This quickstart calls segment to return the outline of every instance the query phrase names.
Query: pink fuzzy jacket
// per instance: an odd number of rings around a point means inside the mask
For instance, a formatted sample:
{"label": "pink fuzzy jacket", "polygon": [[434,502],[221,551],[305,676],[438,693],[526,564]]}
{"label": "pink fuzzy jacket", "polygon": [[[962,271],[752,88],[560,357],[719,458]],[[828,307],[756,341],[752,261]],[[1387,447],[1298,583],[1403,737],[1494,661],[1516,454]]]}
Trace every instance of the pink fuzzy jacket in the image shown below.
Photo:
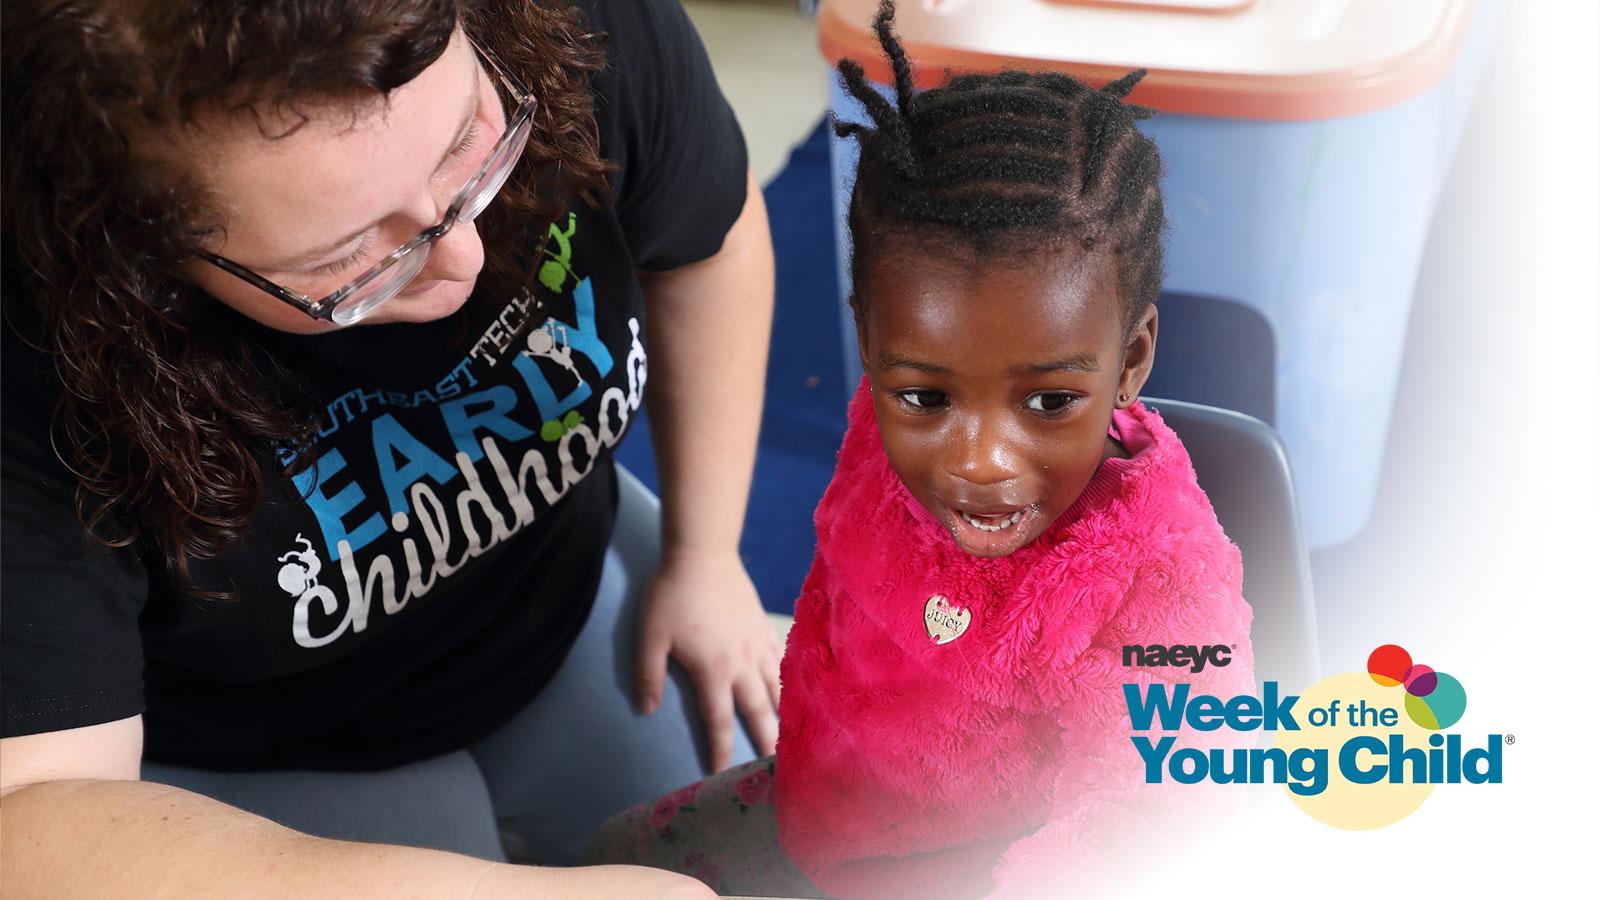
{"label": "pink fuzzy jacket", "polygon": [[[1114,425],[1132,459],[1107,459],[1075,504],[1036,541],[1004,559],[969,557],[895,477],[883,449],[865,385],[850,406],[849,426],[834,476],[815,515],[818,550],[800,597],[782,666],[782,697],[775,791],[781,845],[821,890],[845,898],[1054,897],[1102,864],[1112,836],[1149,822],[1153,797],[1181,788],[1192,798],[1205,793],[1199,786],[1149,786],[1132,741],[1122,684],[1162,680],[1225,697],[1253,691],[1249,608],[1242,598],[1240,555],[1221,530],[1181,443],[1156,413],[1138,404],[1115,414]],[[1124,644],[1234,644],[1231,665],[1203,670],[1124,668]],[[964,634],[952,642],[936,645],[923,622],[926,602],[939,593],[973,616]],[[1240,734],[1181,732],[1177,746],[1243,746]]]}

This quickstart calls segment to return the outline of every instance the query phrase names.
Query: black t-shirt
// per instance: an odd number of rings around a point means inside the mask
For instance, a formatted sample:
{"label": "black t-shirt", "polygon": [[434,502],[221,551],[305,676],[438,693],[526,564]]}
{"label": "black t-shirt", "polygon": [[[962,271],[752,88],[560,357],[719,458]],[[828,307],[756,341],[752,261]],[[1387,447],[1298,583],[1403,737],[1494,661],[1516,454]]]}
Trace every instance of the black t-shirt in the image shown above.
{"label": "black t-shirt", "polygon": [[[598,212],[579,201],[553,226],[536,274],[538,299],[474,296],[457,314],[439,322],[362,327],[302,338],[253,326],[266,350],[312,385],[326,412],[312,467],[292,478],[270,465],[266,501],[244,538],[215,559],[193,561],[197,583],[234,592],[233,601],[198,601],[176,590],[150,549],[98,550],[87,541],[73,510],[74,481],[49,447],[49,416],[59,390],[48,361],[7,340],[3,388],[3,614],[0,618],[0,702],[5,736],[60,730],[144,714],[148,758],[214,768],[379,768],[461,747],[507,720],[549,681],[589,615],[616,509],[616,475],[611,452],[639,410],[646,376],[642,295],[634,270],[666,270],[714,255],[745,202],[746,157],[742,136],[678,0],[581,0],[592,28],[606,34],[607,68],[593,80],[602,153],[620,167],[611,177],[614,202]],[[540,321],[511,341],[525,319]]]}

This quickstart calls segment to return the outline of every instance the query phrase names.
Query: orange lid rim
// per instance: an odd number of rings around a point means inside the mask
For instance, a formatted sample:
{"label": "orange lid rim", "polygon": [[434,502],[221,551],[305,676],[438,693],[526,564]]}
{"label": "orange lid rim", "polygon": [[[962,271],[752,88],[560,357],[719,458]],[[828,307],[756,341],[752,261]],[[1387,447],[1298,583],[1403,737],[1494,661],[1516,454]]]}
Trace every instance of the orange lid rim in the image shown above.
{"label": "orange lid rim", "polygon": [[[1126,100],[1167,113],[1227,118],[1288,121],[1324,119],[1363,114],[1396,105],[1437,85],[1453,65],[1465,36],[1465,25],[1476,9],[1476,0],[1467,0],[1442,18],[1434,33],[1416,51],[1388,60],[1310,75],[1268,76],[1152,68]],[[1020,60],[1002,55],[907,43],[903,42],[912,65],[913,80],[919,89],[937,88],[954,75],[1015,70],[1065,72],[1096,89],[1136,68],[1049,60]],[[849,25],[833,4],[824,4],[818,19],[818,41],[822,54],[832,65],[851,57],[862,65],[868,77],[879,84],[893,84],[893,73],[872,32]]]}

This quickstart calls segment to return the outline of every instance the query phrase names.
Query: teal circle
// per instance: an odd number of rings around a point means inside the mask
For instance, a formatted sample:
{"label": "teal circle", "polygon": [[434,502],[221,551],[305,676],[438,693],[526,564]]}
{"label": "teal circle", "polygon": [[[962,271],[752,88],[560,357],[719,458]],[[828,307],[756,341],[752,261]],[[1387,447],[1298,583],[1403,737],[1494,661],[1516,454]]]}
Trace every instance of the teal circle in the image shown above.
{"label": "teal circle", "polygon": [[1405,708],[1411,719],[1420,726],[1432,730],[1447,728],[1459,721],[1463,715],[1466,707],[1466,695],[1463,687],[1457,679],[1443,672],[1436,672],[1437,685],[1426,697],[1419,697],[1408,693],[1405,697]]}

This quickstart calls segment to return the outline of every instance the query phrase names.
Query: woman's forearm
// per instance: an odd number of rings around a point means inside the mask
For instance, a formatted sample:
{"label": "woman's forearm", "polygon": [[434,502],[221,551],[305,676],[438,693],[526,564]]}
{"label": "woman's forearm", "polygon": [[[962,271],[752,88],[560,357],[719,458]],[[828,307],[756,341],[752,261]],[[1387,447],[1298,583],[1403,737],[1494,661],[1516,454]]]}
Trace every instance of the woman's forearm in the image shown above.
{"label": "woman's forearm", "polygon": [[134,781],[56,781],[20,788],[0,799],[0,860],[7,897],[329,897],[552,898],[644,896],[653,892],[682,897],[712,897],[708,889],[680,876],[629,867],[547,869],[497,863],[440,851],[310,837],[212,799],[166,785]]}
{"label": "woman's forearm", "polygon": [[138,781],[62,781],[24,787],[0,800],[5,825],[0,832],[7,893],[22,896],[199,896],[224,894],[270,896],[471,896],[474,884],[491,872],[494,863],[443,852],[312,838],[220,802],[173,787]]}
{"label": "woman's forearm", "polygon": [[706,260],[667,272],[640,274],[649,301],[646,326],[651,356],[648,404],[662,491],[664,553],[707,551],[736,552],[746,507],[758,438],[773,309],[773,256],[762,193],[750,175],[745,209],[726,237],[721,251]]}

